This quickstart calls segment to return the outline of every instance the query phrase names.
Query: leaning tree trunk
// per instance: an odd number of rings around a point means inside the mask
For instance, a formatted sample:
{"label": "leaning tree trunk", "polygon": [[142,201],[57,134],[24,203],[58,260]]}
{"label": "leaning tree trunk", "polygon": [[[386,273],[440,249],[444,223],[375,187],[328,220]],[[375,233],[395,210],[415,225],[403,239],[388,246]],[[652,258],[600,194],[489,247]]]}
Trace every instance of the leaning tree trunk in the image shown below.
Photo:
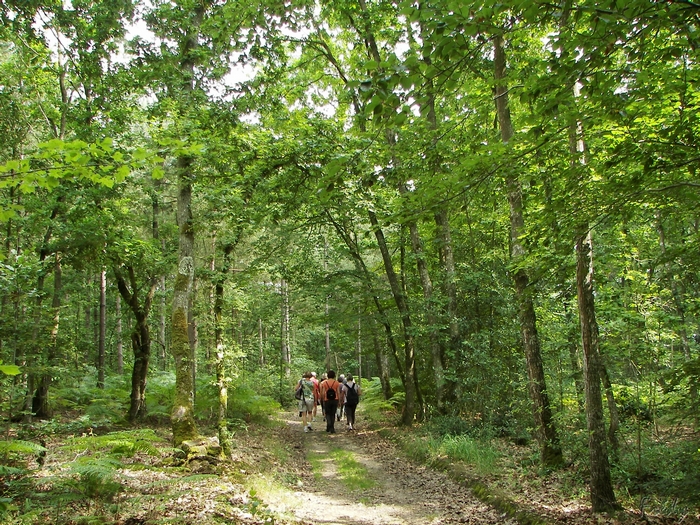
{"label": "leaning tree trunk", "polygon": [[405,389],[406,397],[401,422],[405,425],[412,425],[416,412],[416,389],[414,379],[415,375],[415,350],[412,323],[405,296],[401,285],[393,267],[393,262],[382,231],[375,213],[369,209],[369,218],[379,246],[388,280],[392,291],[393,296],[401,317],[404,334],[404,357]]}
{"label": "leaning tree trunk", "polygon": [[[562,463],[563,457],[548,397],[536,323],[536,316],[528,274],[522,267],[514,271],[514,279],[522,338],[528,370],[530,395],[533,405],[534,418],[541,449],[541,460],[544,465],[557,466]],[[496,105],[503,143],[507,144],[513,136],[513,130],[508,102],[508,90],[506,82],[506,59],[503,38],[498,35],[494,40],[494,59],[496,86]],[[521,239],[525,232],[521,185],[518,176],[510,172],[506,174],[506,181],[510,211],[511,235],[511,258],[516,264],[525,257],[526,252]]]}
{"label": "leaning tree trunk", "polygon": [[327,209],[326,214],[334,227],[339,236],[345,243],[354,261],[356,269],[364,278],[364,282],[368,292],[372,298],[377,312],[378,317],[385,330],[388,345],[394,358],[401,381],[404,386],[406,380],[396,343],[388,317],[376,291],[373,284],[374,280],[372,274],[368,269],[360,252],[358,245],[346,229],[334,219]]}
{"label": "leaning tree trunk", "polygon": [[590,494],[593,512],[607,512],[618,509],[613,489],[607,448],[601,387],[601,366],[598,348],[598,329],[595,314],[593,284],[593,276],[591,235],[587,228],[582,228],[576,243],[577,264],[576,269],[576,278],[584,362],[584,374],[590,469]]}
{"label": "leaning tree trunk", "polygon": [[[416,406],[419,393],[415,378],[417,374],[415,355],[415,343],[413,335],[413,328],[407,300],[395,271],[382,229],[374,211],[370,209],[368,213],[371,225],[378,243],[390,287],[402,321],[404,336],[404,346],[405,402],[402,415],[402,424],[411,425],[416,414]],[[350,18],[349,23],[353,25],[364,43],[368,54],[378,62],[382,63],[377,43],[368,23],[369,15],[365,0],[359,0],[358,4],[361,12],[361,19]],[[353,94],[353,104],[359,116],[365,115],[358,97]],[[360,130],[366,131],[366,122],[364,118],[359,118],[358,123]],[[327,48],[326,50],[333,66],[338,68],[338,62],[331,57],[330,52]],[[347,83],[347,76],[339,70],[342,79]],[[387,130],[387,137],[391,143],[391,133]],[[363,23],[357,25],[358,21]]]}

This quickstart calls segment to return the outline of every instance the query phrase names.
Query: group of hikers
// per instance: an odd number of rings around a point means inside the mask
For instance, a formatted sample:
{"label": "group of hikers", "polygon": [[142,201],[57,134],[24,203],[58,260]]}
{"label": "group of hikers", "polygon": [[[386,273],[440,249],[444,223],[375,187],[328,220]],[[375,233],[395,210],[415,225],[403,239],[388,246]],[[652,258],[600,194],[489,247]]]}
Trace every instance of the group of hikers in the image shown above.
{"label": "group of hikers", "polygon": [[317,378],[315,372],[305,372],[297,384],[295,397],[298,399],[299,415],[302,419],[303,432],[313,431],[312,424],[316,419],[318,406],[321,406],[323,420],[326,424],[326,432],[335,433],[335,422],[341,420],[344,414],[347,421],[347,431],[355,431],[355,414],[361,393],[360,385],[353,380],[353,376],[349,374],[346,376],[341,374],[336,381],[336,374],[335,370],[330,370],[322,375],[321,382]]}

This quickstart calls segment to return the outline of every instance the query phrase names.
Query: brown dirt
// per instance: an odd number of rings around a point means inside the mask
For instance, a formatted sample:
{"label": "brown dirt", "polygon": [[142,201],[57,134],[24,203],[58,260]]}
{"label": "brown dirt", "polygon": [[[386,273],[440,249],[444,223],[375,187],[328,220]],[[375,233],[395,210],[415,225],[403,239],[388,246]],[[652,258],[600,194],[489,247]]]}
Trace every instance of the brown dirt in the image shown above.
{"label": "brown dirt", "polygon": [[[314,432],[304,433],[299,420],[289,416],[287,429],[283,431],[298,453],[296,460],[303,471],[301,484],[294,495],[294,505],[275,498],[266,501],[272,511],[291,513],[304,523],[315,524],[375,525],[500,524],[516,524],[515,520],[479,501],[471,492],[442,473],[412,463],[403,458],[393,445],[361,425],[357,431],[349,432],[343,422],[336,423],[337,434],[325,433],[325,422],[313,423]],[[330,459],[320,461],[322,472],[315,477],[311,473],[311,467],[305,458],[309,455],[330,457],[331,450],[338,448],[351,452],[355,460],[363,466],[375,485],[372,489],[361,491],[349,491],[337,477],[335,463]]]}

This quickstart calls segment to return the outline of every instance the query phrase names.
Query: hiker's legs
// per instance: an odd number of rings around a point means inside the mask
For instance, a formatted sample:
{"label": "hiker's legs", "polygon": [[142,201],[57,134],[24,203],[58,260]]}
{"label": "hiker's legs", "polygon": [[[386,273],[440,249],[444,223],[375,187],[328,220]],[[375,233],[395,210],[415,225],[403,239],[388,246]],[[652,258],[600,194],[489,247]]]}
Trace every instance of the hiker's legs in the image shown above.
{"label": "hiker's legs", "polygon": [[349,426],[354,428],[355,422],[355,414],[357,405],[351,404],[346,404],[346,405],[345,409],[347,418],[347,422]]}
{"label": "hiker's legs", "polygon": [[335,420],[334,415],[336,411],[337,405],[337,401],[326,401],[324,405],[326,416],[326,432],[335,432],[334,426]]}

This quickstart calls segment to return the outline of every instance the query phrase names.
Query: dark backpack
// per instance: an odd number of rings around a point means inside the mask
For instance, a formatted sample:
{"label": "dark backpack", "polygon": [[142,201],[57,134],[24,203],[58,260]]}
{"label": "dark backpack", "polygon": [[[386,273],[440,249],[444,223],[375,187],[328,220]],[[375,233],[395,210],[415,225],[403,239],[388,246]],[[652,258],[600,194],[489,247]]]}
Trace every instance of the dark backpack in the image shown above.
{"label": "dark backpack", "polygon": [[295,399],[300,400],[304,399],[304,394],[303,389],[302,382],[300,381],[297,388],[295,392]]}
{"label": "dark backpack", "polygon": [[346,396],[345,394],[347,404],[355,405],[359,403],[359,397],[358,393],[356,389],[357,384],[355,382],[352,387],[345,385],[347,386],[346,390]]}
{"label": "dark backpack", "polygon": [[326,398],[328,401],[332,401],[336,400],[336,393],[335,389],[329,387],[326,391]]}

